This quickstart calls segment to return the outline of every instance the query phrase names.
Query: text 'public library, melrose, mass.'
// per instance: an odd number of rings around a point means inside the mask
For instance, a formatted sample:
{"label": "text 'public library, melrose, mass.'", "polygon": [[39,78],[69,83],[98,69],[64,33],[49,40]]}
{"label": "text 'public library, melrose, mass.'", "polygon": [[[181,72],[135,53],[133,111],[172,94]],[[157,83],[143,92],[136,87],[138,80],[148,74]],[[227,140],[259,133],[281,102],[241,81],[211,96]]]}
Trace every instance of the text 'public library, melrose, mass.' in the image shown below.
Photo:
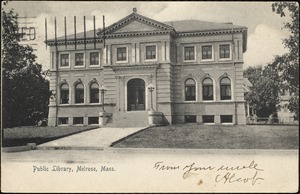
{"label": "text 'public library, melrose, mass.'", "polygon": [[[169,124],[195,122],[199,123],[232,124],[246,124],[245,113],[243,79],[243,54],[246,50],[247,44],[247,28],[243,26],[238,26],[231,23],[217,23],[194,20],[171,21],[163,23],[140,15],[135,10],[132,14],[105,28],[105,48],[103,42],[103,30],[98,31],[95,39],[93,30],[75,34],[66,37],[61,37],[47,41],[51,54],[51,70],[50,90],[56,91],[55,96],[50,99],[48,125],[85,125],[98,124],[98,118],[104,102],[105,112],[111,113],[110,124],[117,126],[147,126],[148,120],[148,110],[153,109],[163,115],[163,122]],[[149,86],[154,87],[153,91],[149,91]],[[105,93],[101,92],[102,88],[106,89]]]}

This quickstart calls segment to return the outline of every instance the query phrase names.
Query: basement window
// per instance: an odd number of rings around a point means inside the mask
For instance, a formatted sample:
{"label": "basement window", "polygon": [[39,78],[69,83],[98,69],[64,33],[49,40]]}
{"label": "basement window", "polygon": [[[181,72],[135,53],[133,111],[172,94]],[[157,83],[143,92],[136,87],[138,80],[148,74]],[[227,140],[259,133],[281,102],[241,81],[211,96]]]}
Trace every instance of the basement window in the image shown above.
{"label": "basement window", "polygon": [[221,120],[221,123],[224,124],[229,124],[227,123],[232,124],[233,123],[233,119],[232,115],[222,115],[220,116]]}
{"label": "basement window", "polygon": [[83,117],[74,117],[73,119],[73,123],[74,125],[78,125],[83,124]]}
{"label": "basement window", "polygon": [[99,118],[97,117],[88,117],[88,124],[90,125],[95,124],[99,124]]}
{"label": "basement window", "polygon": [[58,125],[67,125],[68,123],[68,117],[62,117],[58,118]]}
{"label": "basement window", "polygon": [[202,117],[204,125],[205,124],[214,124],[214,115],[204,115]]}
{"label": "basement window", "polygon": [[196,115],[185,115],[185,123],[196,123]]}

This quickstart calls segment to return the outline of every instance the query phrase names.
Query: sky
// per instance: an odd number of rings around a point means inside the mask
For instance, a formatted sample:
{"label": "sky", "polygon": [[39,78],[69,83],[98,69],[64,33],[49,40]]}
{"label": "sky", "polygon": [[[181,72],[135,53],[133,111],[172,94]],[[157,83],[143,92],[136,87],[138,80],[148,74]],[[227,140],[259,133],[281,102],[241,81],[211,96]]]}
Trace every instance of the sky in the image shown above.
{"label": "sky", "polygon": [[47,51],[44,43],[45,31],[44,27],[45,18],[47,18],[48,28],[48,38],[54,38],[54,17],[57,17],[58,32],[58,36],[64,36],[64,15],[67,19],[67,34],[73,34],[73,19],[76,15],[77,23],[77,33],[84,30],[78,26],[83,26],[83,16],[86,16],[86,25],[87,30],[93,30],[93,16],[96,16],[96,28],[102,27],[102,16],[105,15],[105,19],[106,27],[114,23],[132,13],[132,9],[136,8],[138,13],[145,16],[161,22],[168,21],[185,20],[189,19],[223,23],[226,22],[231,22],[235,25],[247,26],[248,30],[247,50],[244,54],[244,69],[250,66],[265,65],[273,60],[275,55],[282,55],[287,51],[282,44],[282,40],[288,37],[289,33],[286,29],[282,29],[283,23],[290,21],[289,17],[281,17],[272,11],[271,2],[216,2],[210,1],[201,2],[195,1],[191,2],[183,1],[149,1],[145,2],[133,1],[71,1],[66,1],[62,2],[58,1],[10,1],[4,9],[9,11],[12,7],[20,16],[37,17],[37,40],[38,44],[36,53],[37,57],[37,61],[43,65],[43,69],[49,69],[50,56],[49,49]]}

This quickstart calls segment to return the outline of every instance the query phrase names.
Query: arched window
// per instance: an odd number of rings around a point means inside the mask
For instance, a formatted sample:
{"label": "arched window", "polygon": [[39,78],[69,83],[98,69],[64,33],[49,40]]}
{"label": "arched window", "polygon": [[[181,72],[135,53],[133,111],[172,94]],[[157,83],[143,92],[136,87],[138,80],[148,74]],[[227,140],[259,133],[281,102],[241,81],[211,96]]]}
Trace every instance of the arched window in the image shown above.
{"label": "arched window", "polygon": [[185,82],[185,101],[194,101],[196,100],[195,85],[195,81],[192,79],[187,79]]}
{"label": "arched window", "polygon": [[60,88],[60,104],[68,104],[69,102],[69,88],[68,84],[62,84]]}
{"label": "arched window", "polygon": [[229,78],[227,77],[225,77],[221,79],[220,82],[221,96],[221,100],[230,100],[231,98],[231,82]]}
{"label": "arched window", "polygon": [[213,83],[212,79],[208,78],[205,78],[202,83],[203,89],[203,100],[213,100]]}
{"label": "arched window", "polygon": [[99,84],[94,82],[94,84],[93,82],[90,86],[90,103],[99,103]]}
{"label": "arched window", "polygon": [[82,83],[79,83],[75,85],[75,103],[84,103],[84,87]]}

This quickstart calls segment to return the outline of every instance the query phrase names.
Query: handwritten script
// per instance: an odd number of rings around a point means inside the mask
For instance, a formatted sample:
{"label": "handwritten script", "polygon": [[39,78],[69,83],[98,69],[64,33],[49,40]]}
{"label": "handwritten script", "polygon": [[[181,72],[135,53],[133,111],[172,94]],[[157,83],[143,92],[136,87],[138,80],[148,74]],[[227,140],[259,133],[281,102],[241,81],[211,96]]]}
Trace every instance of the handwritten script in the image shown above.
{"label": "handwritten script", "polygon": [[154,163],[154,169],[160,171],[181,171],[183,179],[187,179],[187,178],[198,174],[202,172],[210,172],[214,173],[214,181],[217,183],[229,184],[236,183],[246,183],[254,185],[264,180],[262,174],[264,170],[258,166],[258,165],[254,160],[245,165],[229,166],[231,165],[210,166],[212,165],[206,166],[202,166],[198,165],[194,162],[190,164],[186,165],[169,165],[161,161]]}

